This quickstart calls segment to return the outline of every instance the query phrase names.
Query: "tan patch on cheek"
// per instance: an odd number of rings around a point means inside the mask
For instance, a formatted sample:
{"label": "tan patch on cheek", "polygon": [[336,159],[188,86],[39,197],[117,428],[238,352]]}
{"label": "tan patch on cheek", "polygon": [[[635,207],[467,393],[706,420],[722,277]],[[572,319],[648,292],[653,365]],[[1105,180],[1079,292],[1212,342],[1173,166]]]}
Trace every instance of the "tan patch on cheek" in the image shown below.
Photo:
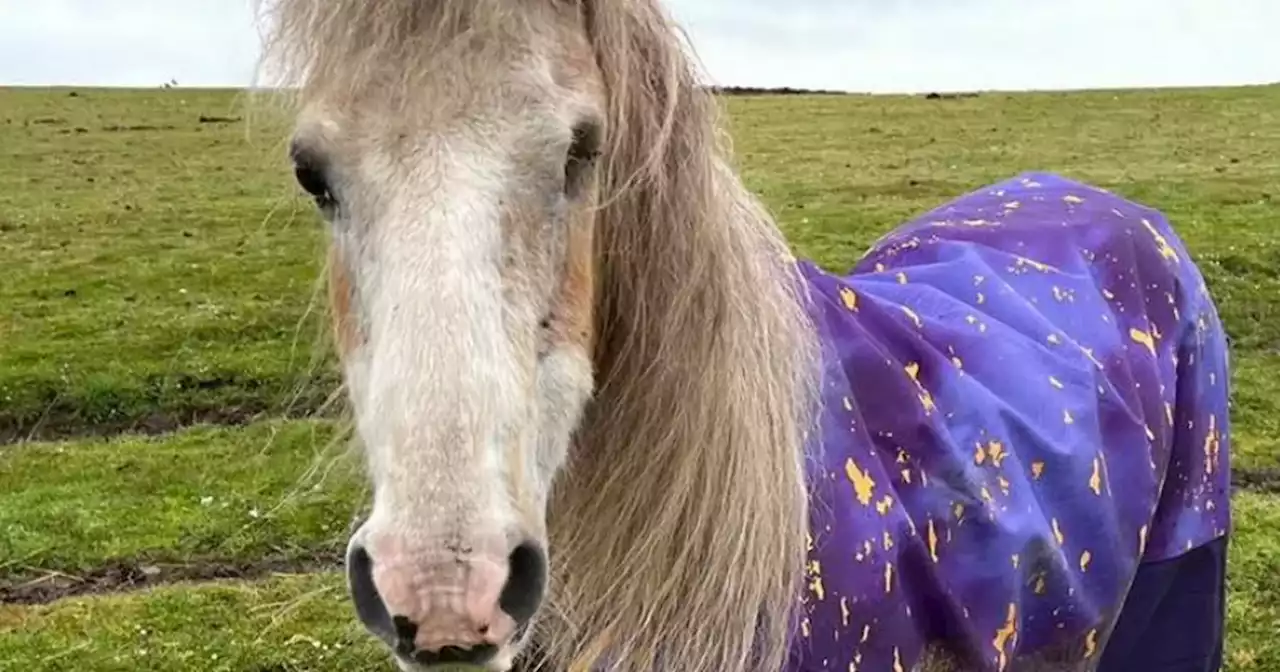
{"label": "tan patch on cheek", "polygon": [[579,212],[574,215],[570,228],[564,272],[553,308],[548,337],[551,346],[572,345],[579,346],[590,353],[594,341],[593,324],[593,310],[595,295],[595,277],[592,228],[589,215]]}
{"label": "tan patch on cheek", "polygon": [[348,268],[336,246],[330,246],[328,262],[329,274],[328,290],[332,324],[340,355],[346,356],[359,344],[360,336],[352,306],[353,289]]}

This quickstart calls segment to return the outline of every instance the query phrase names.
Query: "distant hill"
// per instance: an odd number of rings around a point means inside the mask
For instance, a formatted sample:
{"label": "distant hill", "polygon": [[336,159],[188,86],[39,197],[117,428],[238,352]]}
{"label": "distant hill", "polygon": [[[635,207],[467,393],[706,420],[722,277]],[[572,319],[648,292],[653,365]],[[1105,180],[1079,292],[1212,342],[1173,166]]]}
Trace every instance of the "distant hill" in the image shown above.
{"label": "distant hill", "polygon": [[848,92],[829,90],[813,90],[788,87],[774,88],[729,86],[727,87],[713,86],[708,88],[716,94],[732,96],[736,95],[848,95]]}
{"label": "distant hill", "polygon": [[[835,96],[856,95],[845,91],[783,87],[768,88],[764,87],[718,86],[713,86],[708,89],[717,94],[728,96],[761,96],[812,95]],[[957,99],[977,97],[978,92],[951,92],[947,93],[931,92],[915,95],[931,100]]]}

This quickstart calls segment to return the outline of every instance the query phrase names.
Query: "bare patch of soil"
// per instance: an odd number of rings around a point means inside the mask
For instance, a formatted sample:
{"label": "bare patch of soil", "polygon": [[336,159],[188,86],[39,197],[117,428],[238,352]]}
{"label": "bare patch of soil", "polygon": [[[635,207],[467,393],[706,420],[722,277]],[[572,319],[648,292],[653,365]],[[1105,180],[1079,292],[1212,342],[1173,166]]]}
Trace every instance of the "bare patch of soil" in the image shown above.
{"label": "bare patch of soil", "polygon": [[11,582],[0,581],[0,603],[30,605],[51,603],[64,598],[139,590],[160,585],[187,582],[200,582],[223,579],[252,580],[276,574],[297,574],[336,570],[342,567],[342,554],[337,551],[324,551],[301,557],[264,559],[255,561],[199,561],[181,564],[152,563],[123,560],[113,562],[79,575],[56,572],[48,572]]}

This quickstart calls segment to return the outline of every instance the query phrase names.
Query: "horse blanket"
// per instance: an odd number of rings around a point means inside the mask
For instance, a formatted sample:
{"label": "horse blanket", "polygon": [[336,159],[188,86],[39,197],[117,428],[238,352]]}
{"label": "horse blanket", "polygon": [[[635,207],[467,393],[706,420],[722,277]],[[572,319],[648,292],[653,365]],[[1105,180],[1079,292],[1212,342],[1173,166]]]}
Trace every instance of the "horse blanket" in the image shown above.
{"label": "horse blanket", "polygon": [[1094,669],[1140,569],[1225,539],[1230,524],[1227,340],[1201,275],[1162,214],[1106,191],[1048,174],[1025,174],[959,198],[897,229],[879,241],[849,275],[837,276],[800,261],[824,349],[823,411],[808,454],[812,509],[807,586],[791,669],[852,671]]}

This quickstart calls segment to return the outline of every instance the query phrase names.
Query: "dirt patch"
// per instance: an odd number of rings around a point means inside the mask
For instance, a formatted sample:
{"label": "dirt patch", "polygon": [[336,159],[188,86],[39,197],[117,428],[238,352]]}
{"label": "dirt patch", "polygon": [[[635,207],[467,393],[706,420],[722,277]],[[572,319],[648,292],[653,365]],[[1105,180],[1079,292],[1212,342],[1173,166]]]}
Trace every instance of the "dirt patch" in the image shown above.
{"label": "dirt patch", "polygon": [[38,605],[78,596],[133,591],[161,585],[185,582],[200,582],[223,579],[252,580],[276,574],[299,574],[338,570],[342,565],[342,552],[330,550],[299,557],[266,559],[255,561],[202,561],[180,564],[153,563],[122,560],[76,575],[60,572],[47,572],[13,581],[0,581],[0,604]]}
{"label": "dirt patch", "polygon": [[327,412],[322,408],[298,408],[285,412],[258,407],[234,407],[222,409],[202,409],[183,412],[157,412],[140,417],[117,420],[89,421],[74,412],[64,414],[50,413],[31,426],[20,425],[0,415],[0,446],[25,441],[52,441],[96,437],[108,437],[124,434],[151,436],[169,433],[180,429],[201,425],[214,425],[230,427],[244,426],[266,419],[288,420],[338,417],[336,412]]}
{"label": "dirt patch", "polygon": [[175,130],[177,126],[171,125],[135,124],[130,125],[111,124],[102,127],[102,130],[108,132],[153,132],[160,131]]}
{"label": "dirt patch", "polygon": [[1248,491],[1280,494],[1280,468],[1267,468],[1247,469],[1237,468],[1232,470],[1232,483],[1234,487]]}

